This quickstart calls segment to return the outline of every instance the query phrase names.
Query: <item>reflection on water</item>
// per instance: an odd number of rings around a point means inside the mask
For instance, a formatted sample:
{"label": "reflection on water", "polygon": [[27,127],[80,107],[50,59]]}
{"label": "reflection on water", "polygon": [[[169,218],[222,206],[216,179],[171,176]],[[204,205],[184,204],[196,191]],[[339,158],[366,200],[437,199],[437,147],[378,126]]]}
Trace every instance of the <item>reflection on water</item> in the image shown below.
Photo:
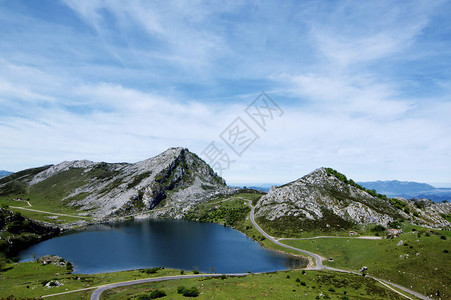
{"label": "reflection on water", "polygon": [[33,253],[40,255],[55,254],[71,261],[75,266],[75,272],[86,273],[95,273],[161,266],[187,270],[197,269],[203,272],[229,273],[238,272],[266,272],[287,269],[305,267],[309,261],[302,259],[298,259],[262,248],[259,244],[238,231],[216,224],[184,221],[180,220],[141,220],[137,221],[92,226],[86,231],[63,235],[59,237],[39,243],[20,253],[21,260],[31,260]]}

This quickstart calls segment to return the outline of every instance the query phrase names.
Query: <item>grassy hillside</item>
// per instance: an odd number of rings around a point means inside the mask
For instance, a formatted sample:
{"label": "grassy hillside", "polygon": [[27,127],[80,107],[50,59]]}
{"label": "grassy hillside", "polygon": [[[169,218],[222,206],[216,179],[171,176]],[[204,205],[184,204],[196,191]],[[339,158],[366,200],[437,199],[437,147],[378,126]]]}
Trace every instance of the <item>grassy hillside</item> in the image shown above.
{"label": "grassy hillside", "polygon": [[[199,299],[239,299],[250,298],[289,299],[298,298],[313,299],[402,299],[401,297],[373,280],[360,276],[322,271],[286,271],[268,274],[254,275],[239,278],[235,277],[186,279],[156,283],[138,285],[116,289],[105,292],[102,299],[120,299],[137,298],[141,295],[148,294],[153,290],[160,289],[165,291],[168,299],[186,299],[181,295],[177,293],[177,288],[181,286],[188,288],[194,287],[200,291]],[[0,279],[0,297],[6,297],[10,295],[17,297],[35,297],[102,285],[110,283],[144,278],[177,275],[181,274],[181,270],[163,269],[155,272],[142,270],[96,274],[92,275],[72,274],[66,268],[49,264],[45,265],[35,262],[9,264],[3,269]],[[91,290],[53,297],[51,299],[89,299]],[[44,286],[50,282],[55,282],[49,287]],[[57,282],[63,285],[54,286]],[[185,271],[184,274],[193,274]]]}
{"label": "grassy hillside", "polygon": [[[451,298],[451,275],[449,271],[451,259],[449,251],[451,250],[451,231],[432,232],[425,231],[401,234],[401,238],[377,240],[327,238],[310,240],[281,240],[285,244],[314,252],[328,258],[333,258],[334,262],[324,262],[328,266],[358,271],[364,266],[368,268],[367,273],[371,275],[410,287],[415,290],[426,295],[434,295],[438,293],[444,298]],[[398,245],[402,239],[402,245]]]}
{"label": "grassy hillside", "polygon": [[16,173],[8,177],[0,179],[0,183],[6,184],[0,188],[0,202],[12,206],[22,206],[15,202],[11,202],[12,199],[19,198],[24,199],[29,201],[33,209],[47,211],[57,213],[73,214],[78,213],[76,208],[68,205],[74,198],[67,197],[76,189],[96,179],[101,180],[112,178],[114,174],[106,164],[100,164],[87,173],[84,168],[74,168],[64,171],[34,185],[29,186],[25,183],[39,171],[41,171],[45,168],[40,168],[27,170]]}
{"label": "grassy hillside", "polygon": [[184,219],[206,222],[211,222],[223,224],[242,231],[245,229],[245,222],[250,212],[250,208],[245,201],[239,198],[251,200],[251,201],[262,196],[260,193],[243,192],[230,196],[222,196],[209,202],[200,204],[195,207],[185,214]]}
{"label": "grassy hillside", "polygon": [[[72,271],[64,267],[57,266],[52,264],[44,265],[38,262],[15,263],[10,263],[5,265],[0,271],[0,299],[12,295],[16,297],[39,297],[45,295],[63,292],[69,290],[73,290],[92,287],[110,283],[160,276],[166,276],[180,274],[179,270],[168,269],[158,270],[157,272],[149,274],[143,270],[136,270],[88,275],[82,274],[72,274]],[[50,281],[57,281],[63,285],[60,286],[44,287]],[[64,296],[58,299],[66,299],[71,297]],[[193,272],[185,272],[188,274]]]}
{"label": "grassy hillside", "polygon": [[199,291],[198,299],[247,299],[251,298],[284,299],[404,299],[402,297],[387,289],[373,280],[360,276],[336,273],[315,271],[308,271],[304,274],[300,271],[288,271],[269,274],[251,275],[244,277],[209,278],[199,279],[186,279],[178,281],[170,281],[139,285],[114,289],[105,292],[104,299],[123,299],[127,298],[138,299],[143,295],[148,295],[153,291],[157,289],[164,291],[169,299],[187,299],[176,291],[179,287],[194,288]]}

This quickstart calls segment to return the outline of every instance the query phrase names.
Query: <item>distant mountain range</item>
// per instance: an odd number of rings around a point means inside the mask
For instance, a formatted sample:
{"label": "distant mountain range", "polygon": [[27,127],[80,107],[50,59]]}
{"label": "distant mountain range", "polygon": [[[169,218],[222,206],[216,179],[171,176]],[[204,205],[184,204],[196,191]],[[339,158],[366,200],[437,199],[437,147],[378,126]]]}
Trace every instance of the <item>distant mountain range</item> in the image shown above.
{"label": "distant mountain range", "polygon": [[13,172],[6,171],[4,170],[0,170],[0,178],[3,177],[7,176],[13,173]]}
{"label": "distant mountain range", "polygon": [[436,188],[428,184],[415,182],[405,181],[391,180],[393,181],[384,181],[362,182],[357,183],[368,189],[377,191],[377,193],[383,194],[389,197],[401,197],[409,199],[413,198],[424,199],[429,199],[435,202],[440,202],[446,200],[451,202],[451,188]]}

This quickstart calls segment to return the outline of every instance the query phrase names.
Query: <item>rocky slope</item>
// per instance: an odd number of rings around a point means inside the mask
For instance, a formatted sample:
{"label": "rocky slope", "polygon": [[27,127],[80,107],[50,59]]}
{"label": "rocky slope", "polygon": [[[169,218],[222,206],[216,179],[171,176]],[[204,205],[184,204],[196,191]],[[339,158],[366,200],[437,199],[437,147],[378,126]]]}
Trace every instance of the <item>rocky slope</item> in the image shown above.
{"label": "rocky slope", "polygon": [[180,206],[189,206],[193,203],[205,200],[215,195],[231,193],[232,189],[227,187],[223,179],[216,175],[210,167],[196,155],[183,148],[171,148],[157,156],[134,164],[124,163],[110,163],[86,161],[77,161],[65,162],[55,165],[22,171],[0,179],[0,195],[24,195],[30,198],[33,204],[33,196],[39,196],[61,202],[65,205],[99,218],[114,215],[125,215],[154,209],[157,205]]}
{"label": "rocky slope", "polygon": [[[295,181],[277,188],[273,187],[269,192],[258,201],[256,208],[256,218],[268,227],[279,228],[290,226],[308,230],[309,229],[335,230],[353,228],[357,225],[368,224],[377,224],[386,226],[391,222],[401,219],[410,219],[420,224],[435,227],[449,227],[450,223],[443,217],[450,213],[450,205],[444,203],[440,204],[429,202],[422,208],[418,208],[413,201],[402,199],[390,199],[382,195],[366,190],[336,171],[326,168],[321,168]],[[417,209],[421,210],[416,213],[417,217],[412,214]],[[405,209],[408,205],[412,209]]]}

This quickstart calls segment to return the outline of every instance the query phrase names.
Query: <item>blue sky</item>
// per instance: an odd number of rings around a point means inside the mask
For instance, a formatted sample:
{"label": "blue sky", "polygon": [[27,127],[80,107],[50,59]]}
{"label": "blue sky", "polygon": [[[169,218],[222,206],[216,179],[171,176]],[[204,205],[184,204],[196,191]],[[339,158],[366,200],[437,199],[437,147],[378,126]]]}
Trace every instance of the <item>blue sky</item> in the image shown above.
{"label": "blue sky", "polygon": [[[126,1],[76,0],[54,1],[0,1],[0,168],[13,171],[66,160],[85,159],[113,162],[135,162],[155,155],[172,146],[183,146],[200,155],[212,141],[235,161],[221,174],[229,183],[282,183],[296,179],[321,166],[330,166],[359,181],[396,179],[438,183],[451,183],[451,95],[451,1]],[[240,157],[235,155],[219,136],[237,117],[242,117],[259,137]],[[283,115],[272,118],[264,132],[243,111],[263,90],[283,109]]]}

